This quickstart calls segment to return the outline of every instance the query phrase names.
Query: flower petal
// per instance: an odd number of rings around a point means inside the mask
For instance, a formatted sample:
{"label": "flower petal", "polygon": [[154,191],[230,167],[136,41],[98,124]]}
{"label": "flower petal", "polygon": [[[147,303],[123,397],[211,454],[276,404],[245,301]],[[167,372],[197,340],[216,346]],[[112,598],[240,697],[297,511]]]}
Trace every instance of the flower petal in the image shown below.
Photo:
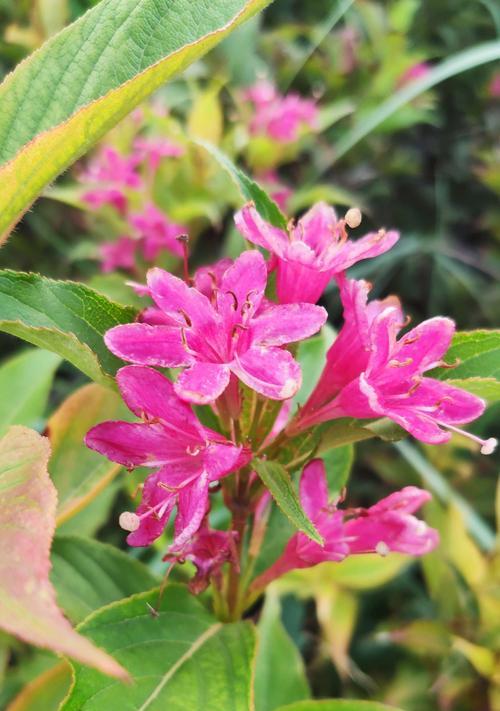
{"label": "flower petal", "polygon": [[182,342],[181,332],[177,327],[163,326],[154,326],[143,323],[135,323],[117,326],[106,332],[104,339],[107,346],[113,354],[124,360],[143,365],[155,365],[165,367],[176,367],[190,365],[193,361],[193,357],[187,353]]}
{"label": "flower petal", "polygon": [[398,360],[404,362],[411,358],[412,362],[412,368],[423,372],[438,365],[450,346],[455,329],[455,324],[450,318],[436,317],[423,322],[404,335],[400,340],[394,354]]}
{"label": "flower petal", "polygon": [[256,250],[244,251],[225,272],[221,278],[220,289],[217,296],[218,309],[223,315],[240,320],[243,312],[246,319],[251,318],[258,308],[263,298],[267,282],[267,269],[264,257]]}
{"label": "flower petal", "polygon": [[299,221],[297,227],[294,228],[294,234],[296,238],[304,241],[316,252],[322,252],[325,247],[332,242],[332,240],[338,220],[335,210],[322,200],[311,207],[303,216]]}
{"label": "flower petal", "polygon": [[328,490],[324,460],[319,459],[315,459],[305,466],[302,473],[300,481],[300,498],[302,506],[307,515],[314,521],[320,511],[328,505]]}
{"label": "flower petal", "polygon": [[277,259],[277,277],[276,286],[278,299],[280,304],[299,303],[315,303],[319,300],[332,277],[331,271],[321,271],[312,265],[307,265],[297,261],[290,261],[283,259]]}
{"label": "flower petal", "polygon": [[300,367],[289,352],[275,347],[262,347],[254,346],[240,357],[236,356],[231,368],[234,373],[247,385],[269,399],[284,400],[294,396],[300,387],[302,380]]}
{"label": "flower petal", "polygon": [[263,219],[253,205],[250,204],[243,207],[235,216],[235,223],[237,228],[244,237],[252,243],[278,255],[282,257],[289,242],[288,235],[282,230],[275,227]]}
{"label": "flower petal", "polygon": [[209,504],[208,491],[209,481],[208,472],[203,472],[192,484],[180,490],[178,497],[178,508],[175,526],[175,537],[172,545],[170,551],[180,551],[189,541],[199,529],[207,512]]}
{"label": "flower petal", "polygon": [[336,245],[332,245],[332,257],[328,265],[334,272],[344,271],[358,262],[365,259],[375,257],[386,252],[396,244],[400,236],[397,231],[389,231],[381,230],[377,232],[370,233],[358,240],[348,240],[339,251]]}
{"label": "flower petal", "polygon": [[[161,472],[153,473],[145,480],[141,503],[135,513],[141,518],[140,524],[138,529],[127,536],[127,543],[131,546],[147,546],[154,542],[162,533],[167,524],[176,501],[176,494],[168,492],[159,486],[161,479]],[[155,513],[147,514],[153,508],[157,509]]]}
{"label": "flower petal", "polygon": [[229,366],[222,364],[202,362],[198,362],[181,373],[174,387],[178,396],[186,401],[201,405],[214,402],[224,391],[229,383],[230,373]]}
{"label": "flower petal", "polygon": [[109,421],[97,425],[88,432],[85,438],[85,442],[88,447],[102,454],[111,460],[121,464],[127,468],[133,468],[137,466],[160,466],[168,462],[169,458],[168,445],[166,441],[165,432],[161,425],[150,425],[142,423],[130,423],[119,421]]}
{"label": "flower petal", "polygon": [[215,481],[235,471],[241,467],[246,465],[251,460],[252,454],[249,450],[231,444],[228,442],[224,444],[220,443],[211,443],[204,452],[203,458],[204,466],[209,475],[209,481]]}
{"label": "flower petal", "polygon": [[304,303],[293,303],[273,306],[252,321],[252,341],[258,345],[269,346],[277,346],[305,339],[319,331],[326,321],[328,315],[326,310],[322,307]]}

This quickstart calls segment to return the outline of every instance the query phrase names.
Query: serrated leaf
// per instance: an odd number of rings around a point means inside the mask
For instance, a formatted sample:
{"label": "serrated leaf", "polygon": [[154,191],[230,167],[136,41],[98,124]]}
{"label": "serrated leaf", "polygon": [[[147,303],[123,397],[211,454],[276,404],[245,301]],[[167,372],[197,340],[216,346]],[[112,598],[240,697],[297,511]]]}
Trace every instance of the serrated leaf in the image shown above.
{"label": "serrated leaf", "polygon": [[286,229],[287,223],[286,219],[277,205],[258,183],[253,180],[240,169],[234,165],[230,159],[215,146],[206,141],[198,139],[193,142],[203,147],[220,165],[230,176],[235,183],[244,199],[253,202],[256,209],[263,218],[273,225],[282,229]]}
{"label": "serrated leaf", "polygon": [[97,667],[107,674],[123,679],[127,678],[125,670],[112,658],[76,632],[65,618],[56,603],[54,590],[49,580],[50,563],[49,558],[50,546],[55,526],[56,492],[46,471],[50,452],[48,439],[25,427],[15,426],[0,441],[0,526],[2,533],[0,540],[0,627],[25,641],[78,659],[83,663]]}
{"label": "serrated leaf", "polygon": [[75,624],[80,622],[92,612],[112,602],[140,592],[147,591],[158,585],[158,579],[140,562],[110,545],[78,536],[56,536],[52,545],[51,558],[52,562],[51,581],[56,590],[58,603],[70,621]]}
{"label": "serrated leaf", "polygon": [[122,118],[156,89],[215,45],[240,24],[267,5],[271,0],[214,0],[197,4],[189,0],[103,0],[98,5],[52,39],[20,65],[0,86],[0,101],[2,108],[0,121],[0,182],[3,186],[0,198],[0,235],[5,237],[44,187],[87,150]]}
{"label": "serrated leaf", "polygon": [[259,641],[255,674],[255,711],[272,711],[285,703],[310,698],[310,692],[303,661],[299,651],[288,634],[281,620],[281,606],[279,598],[275,593],[268,590],[258,626],[258,637]]}
{"label": "serrated leaf", "polygon": [[9,426],[14,424],[34,427],[43,416],[55,371],[62,359],[54,354],[46,351],[30,349],[15,356],[2,363],[0,367],[0,392],[2,396],[0,402],[0,437],[4,434]]}
{"label": "serrated leaf", "polygon": [[312,523],[303,510],[289,474],[282,465],[274,461],[254,460],[252,465],[282,511],[296,528],[304,533],[312,540],[322,545],[323,540]]}
{"label": "serrated leaf", "polygon": [[130,414],[118,394],[97,384],[89,384],[77,390],[66,399],[48,421],[47,430],[52,449],[52,455],[49,465],[50,474],[58,492],[57,522],[58,526],[72,517],[90,503],[120,472],[121,466],[104,458],[84,445],[84,436],[95,425],[106,420],[130,419]]}
{"label": "serrated leaf", "polygon": [[54,352],[66,359],[90,378],[104,385],[113,386],[112,376],[124,363],[110,353],[104,343],[103,336],[106,331],[116,325],[133,321],[137,312],[133,308],[125,307],[109,300],[104,296],[84,285],[73,282],[51,280],[36,274],[0,270],[0,330],[23,339],[39,347]]}
{"label": "serrated leaf", "polygon": [[168,585],[155,614],[151,615],[150,608],[158,605],[159,594],[157,590],[114,603],[94,614],[78,628],[80,632],[112,653],[130,673],[134,683],[127,687],[109,683],[107,679],[93,670],[75,664],[75,683],[62,707],[60,711],[98,711],[120,709],[133,709],[137,711],[164,709],[171,711],[219,711],[226,709],[245,711],[252,707],[252,683],[255,648],[255,633],[252,623],[246,622],[224,625],[216,621],[203,605],[188,592],[185,586]]}

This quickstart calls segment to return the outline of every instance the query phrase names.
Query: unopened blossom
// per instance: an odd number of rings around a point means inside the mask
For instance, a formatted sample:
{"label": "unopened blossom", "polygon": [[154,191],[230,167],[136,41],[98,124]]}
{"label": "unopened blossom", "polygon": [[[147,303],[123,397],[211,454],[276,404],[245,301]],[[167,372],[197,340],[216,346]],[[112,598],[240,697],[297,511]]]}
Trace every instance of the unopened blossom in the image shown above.
{"label": "unopened blossom", "polygon": [[141,241],[141,246],[144,258],[148,262],[153,262],[163,250],[168,251],[177,256],[183,257],[183,248],[178,238],[186,233],[185,226],[170,221],[166,215],[153,204],[149,203],[142,211],[131,215],[129,220],[132,227],[136,230],[137,234]]}
{"label": "unopened blossom", "polygon": [[180,158],[184,153],[184,148],[180,145],[170,140],[160,137],[144,138],[146,137],[138,137],[134,142],[135,155],[139,157],[141,161],[146,161],[153,172],[157,170],[163,158]]}
{"label": "unopened blossom", "polygon": [[342,510],[337,507],[338,500],[330,503],[324,462],[318,459],[312,461],[304,468],[300,482],[300,496],[302,507],[323,539],[323,545],[313,541],[303,533],[298,532],[293,535],[279,559],[252,584],[255,589],[260,589],[275,579],[294,569],[309,568],[323,562],[339,562],[351,554],[370,553],[385,555],[393,551],[418,556],[430,552],[438,543],[438,533],[412,514],[431,498],[429,493],[411,485],[383,499],[368,509],[361,508]]}
{"label": "unopened blossom", "polygon": [[196,568],[196,574],[189,582],[188,586],[192,593],[199,594],[204,591],[213,578],[219,583],[222,582],[222,567],[226,562],[237,563],[237,553],[236,549],[237,533],[233,531],[223,531],[212,529],[205,523],[188,543],[180,549],[170,548],[164,560],[172,562],[181,561],[191,561]]}
{"label": "unopened blossom", "polygon": [[155,326],[139,323],[117,326],[106,333],[105,341],[111,351],[125,360],[146,365],[185,368],[175,383],[175,390],[182,399],[199,404],[213,403],[226,389],[232,375],[266,397],[279,400],[291,398],[299,389],[301,382],[301,368],[289,352],[280,346],[306,338],[317,332],[325,322],[327,315],[323,308],[308,304],[269,305],[263,312],[259,313],[267,281],[266,261],[258,251],[249,251],[243,253],[223,275],[213,300],[166,271],[156,268],[148,271],[147,282],[151,297],[167,318],[175,321],[176,325]]}
{"label": "unopened blossom", "polygon": [[80,176],[81,181],[87,183],[96,183],[116,187],[124,187],[136,189],[140,188],[142,184],[141,178],[137,171],[137,168],[141,161],[140,157],[133,154],[129,156],[123,156],[111,146],[106,146],[89,164],[84,172]]}
{"label": "unopened blossom", "polygon": [[[465,433],[456,426],[470,422],[480,416],[486,407],[484,401],[476,396],[442,381],[424,375],[426,371],[446,365],[443,359],[450,345],[455,329],[454,322],[447,318],[436,317],[423,322],[398,338],[398,334],[406,324],[399,302],[394,296],[382,301],[367,302],[370,285],[363,281],[350,280],[343,278],[341,282],[341,294],[344,310],[344,325],[328,353],[326,365],[316,388],[292,425],[290,430],[299,431],[318,423],[341,417],[367,418],[388,417],[421,441],[431,444],[447,443],[454,431]],[[490,454],[496,442],[492,439],[485,441],[468,434],[481,445],[481,452]]]}
{"label": "unopened blossom", "polygon": [[334,209],[323,202],[318,202],[296,224],[291,223],[287,231],[275,227],[264,220],[251,203],[236,214],[235,221],[237,228],[246,239],[254,244],[266,248],[273,256],[273,263],[277,269],[277,292],[280,303],[308,302],[316,303],[331,279],[361,260],[377,256],[389,250],[399,240],[399,232],[382,230],[368,234],[355,242],[348,238],[347,230],[350,220],[338,218]]}
{"label": "unopened blossom", "polygon": [[318,109],[315,101],[311,99],[305,99],[295,93],[284,96],[280,95],[272,84],[268,80],[263,80],[246,90],[245,97],[254,104],[255,112],[250,124],[250,132],[255,135],[266,135],[279,143],[292,143],[299,138],[301,130],[307,127],[315,129],[317,124],[318,114]]}
{"label": "unopened blossom", "polygon": [[126,366],[117,372],[117,382],[126,405],[142,422],[111,421],[102,423],[89,430],[85,440],[87,446],[129,469],[141,466],[156,469],[144,483],[141,503],[136,512],[124,512],[120,518],[121,525],[130,532],[127,541],[132,546],[146,546],[158,538],[167,524],[173,510],[177,506],[174,548],[181,549],[197,532],[208,510],[210,483],[219,480],[247,463],[250,455],[246,450],[229,442],[219,434],[201,425],[189,406],[178,398],[170,381],[158,372],[150,368],[138,366]]}
{"label": "unopened blossom", "polygon": [[137,241],[127,236],[122,236],[115,240],[100,245],[101,268],[104,273],[114,272],[117,269],[123,269],[129,271],[134,269],[135,265],[135,260],[137,245]]}

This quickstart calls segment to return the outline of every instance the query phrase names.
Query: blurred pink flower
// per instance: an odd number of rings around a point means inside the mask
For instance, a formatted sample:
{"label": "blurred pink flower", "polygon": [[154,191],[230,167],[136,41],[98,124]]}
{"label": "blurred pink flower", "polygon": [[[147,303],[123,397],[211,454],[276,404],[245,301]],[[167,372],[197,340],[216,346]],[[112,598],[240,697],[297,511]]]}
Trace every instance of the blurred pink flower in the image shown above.
{"label": "blurred pink flower", "polygon": [[282,183],[276,171],[272,170],[268,170],[257,177],[271,197],[276,203],[282,212],[286,213],[288,210],[288,203],[293,193],[293,191],[289,187]]}
{"label": "blurred pink flower", "polygon": [[496,72],[493,76],[489,84],[488,91],[490,98],[500,98],[500,72]]}
{"label": "blurred pink flower", "polygon": [[299,431],[318,423],[341,417],[367,418],[388,417],[421,441],[431,444],[446,443],[451,437],[450,431],[459,431],[480,443],[483,453],[488,454],[494,449],[495,439],[484,441],[457,428],[458,424],[468,423],[480,416],[485,407],[485,402],[476,396],[442,381],[423,376],[426,371],[445,365],[442,360],[450,345],[455,328],[454,324],[449,318],[437,317],[427,320],[397,339],[398,332],[406,325],[398,299],[393,298],[367,303],[369,286],[366,282],[341,278],[340,288],[344,311],[344,325],[328,353],[326,365],[317,386],[301,411],[296,422],[291,424],[291,430]]}
{"label": "blurred pink flower", "polygon": [[177,237],[186,234],[186,227],[170,221],[164,213],[153,204],[149,203],[142,211],[131,215],[129,219],[130,224],[136,231],[141,241],[141,246],[144,258],[148,262],[154,262],[162,250],[166,250],[179,257],[183,257],[183,248]]}
{"label": "blurred pink flower", "polygon": [[128,202],[124,192],[118,188],[110,187],[98,187],[84,193],[82,196],[83,201],[92,209],[96,210],[100,208],[104,205],[110,205],[116,209],[116,211],[123,215],[126,211]]}
{"label": "blurred pink flower", "polygon": [[142,161],[147,160],[150,168],[153,172],[157,170],[163,158],[177,158],[182,156],[185,152],[182,146],[172,141],[160,137],[150,138],[139,137],[134,142],[135,155]]}
{"label": "blurred pink flower", "polygon": [[402,74],[399,78],[398,82],[398,86],[402,86],[425,76],[431,71],[431,67],[428,63],[424,62],[419,62],[411,66],[406,70]]}
{"label": "blurred pink flower", "polygon": [[296,141],[299,137],[301,128],[308,127],[315,130],[318,116],[318,109],[314,100],[301,98],[298,94],[280,95],[272,84],[266,80],[261,80],[245,91],[244,97],[255,105],[255,113],[250,124],[250,131],[254,134],[264,134],[280,143],[288,143]]}
{"label": "blurred pink flower", "polygon": [[267,273],[265,260],[258,251],[248,251],[243,253],[223,275],[213,303],[195,288],[188,287],[184,281],[161,269],[153,269],[148,272],[148,288],[155,303],[176,325],[153,326],[139,323],[118,326],[105,333],[107,347],[116,355],[130,362],[167,367],[186,367],[175,384],[175,390],[182,399],[198,404],[212,403],[227,389],[232,374],[254,390],[271,399],[288,399],[296,393],[301,383],[301,368],[289,352],[280,346],[306,338],[317,332],[326,320],[327,314],[323,308],[307,304],[269,305],[263,312],[258,313],[266,289]]}
{"label": "blurred pink flower", "polygon": [[107,146],[90,162],[86,169],[80,176],[81,181],[85,183],[94,183],[106,185],[110,187],[125,187],[137,189],[141,187],[142,183],[141,179],[136,170],[141,160],[138,156],[134,155],[128,156],[123,156],[111,146]]}
{"label": "blurred pink flower", "polygon": [[178,398],[170,381],[155,370],[139,366],[126,366],[117,372],[117,382],[126,405],[143,422],[137,423],[114,421],[101,423],[90,430],[85,439],[87,446],[129,469],[139,466],[160,468],[146,478],[141,502],[136,513],[124,512],[119,519],[122,527],[130,531],[127,541],[132,546],[147,546],[162,534],[175,505],[177,510],[173,549],[181,549],[198,530],[207,512],[209,499],[209,485],[249,462],[250,453],[228,441],[219,434],[201,425],[189,406]]}
{"label": "blurred pink flower", "polygon": [[310,209],[295,225],[291,223],[288,232],[273,226],[265,221],[251,204],[246,206],[235,215],[236,226],[247,240],[268,250],[274,257],[272,264],[277,267],[277,292],[280,303],[308,302],[313,303],[318,301],[331,278],[341,273],[359,261],[382,254],[390,249],[399,240],[399,232],[383,230],[371,233],[356,241],[348,239],[345,219],[338,219],[334,209],[321,201]]}
{"label": "blurred pink flower", "polygon": [[135,265],[135,258],[137,246],[137,241],[127,236],[120,236],[117,240],[100,244],[101,268],[104,273],[109,273],[121,268],[129,271],[134,269]]}
{"label": "blurred pink flower", "polygon": [[439,541],[437,532],[412,515],[424,503],[432,498],[426,491],[410,486],[392,494],[367,509],[360,508],[343,510],[337,508],[337,502],[329,502],[329,496],[324,462],[318,459],[312,461],[304,468],[300,482],[300,498],[304,510],[324,540],[324,545],[317,544],[303,533],[296,532],[289,541],[283,553],[273,565],[253,582],[253,587],[258,590],[277,578],[294,569],[308,568],[327,561],[340,561],[352,554],[371,553],[386,555],[391,552],[398,552],[416,556],[423,555],[433,550]]}

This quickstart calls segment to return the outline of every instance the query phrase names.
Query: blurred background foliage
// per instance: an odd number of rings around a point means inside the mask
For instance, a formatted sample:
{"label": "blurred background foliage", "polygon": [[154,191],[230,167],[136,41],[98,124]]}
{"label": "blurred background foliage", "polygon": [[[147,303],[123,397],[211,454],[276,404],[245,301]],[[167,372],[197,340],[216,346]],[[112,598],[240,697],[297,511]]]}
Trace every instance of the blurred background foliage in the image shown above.
{"label": "blurred background foliage", "polygon": [[[500,39],[500,6],[496,0],[309,0],[276,0],[263,15],[240,29],[217,50],[163,90],[143,110],[141,125],[150,134],[166,136],[184,146],[185,157],[161,170],[153,189],[156,202],[175,220],[189,226],[197,262],[239,252],[241,245],[231,226],[231,212],[240,199],[228,177],[188,136],[196,135],[220,146],[233,160],[264,180],[270,167],[292,192],[287,207],[291,217],[322,197],[342,210],[356,203],[364,209],[363,231],[384,226],[400,229],[403,239],[390,253],[350,271],[374,282],[374,295],[397,292],[415,321],[441,313],[454,317],[460,330],[495,327],[498,316],[500,256],[500,62],[479,63],[419,94],[339,156],[337,149],[356,126],[411,81],[413,68],[424,66],[427,73],[459,52]],[[500,707],[500,564],[498,539],[495,534],[499,513],[495,461],[480,457],[458,438],[442,448],[362,442],[350,477],[350,501],[364,506],[400,486],[423,483],[437,494],[425,517],[441,532],[443,545],[419,564],[399,558],[360,558],[296,573],[275,586],[260,624],[279,636],[280,643],[297,645],[314,695],[377,699],[410,711],[494,711]],[[94,214],[84,207],[78,167],[61,179],[30,211],[0,255],[2,266],[90,282],[118,300],[134,300],[117,274],[101,275],[95,257],[99,242],[117,235],[121,228],[105,213]],[[321,128],[285,150],[248,136],[249,108],[242,99],[242,88],[265,75],[284,93],[294,91],[319,101]],[[54,33],[98,0],[0,0],[0,71],[3,75]],[[121,477],[89,507],[62,525],[60,532],[88,535],[125,547],[115,521],[134,487]],[[28,651],[19,643],[13,657],[0,652],[0,672],[6,674],[0,704],[6,704],[24,683],[55,663],[49,654]],[[29,421],[41,429],[62,399],[83,382],[68,365],[59,368],[47,407],[47,381],[56,366],[52,363],[40,383],[42,402]],[[126,152],[137,129],[137,116],[125,120],[106,141]],[[498,403],[474,426],[478,434],[498,435]],[[288,684],[288,662],[273,661],[274,685]],[[331,292],[324,298],[336,326],[340,317],[337,295]],[[271,694],[258,695],[258,711],[273,709]],[[15,339],[1,338],[6,353],[20,348]],[[139,553],[158,572],[159,555]]]}

